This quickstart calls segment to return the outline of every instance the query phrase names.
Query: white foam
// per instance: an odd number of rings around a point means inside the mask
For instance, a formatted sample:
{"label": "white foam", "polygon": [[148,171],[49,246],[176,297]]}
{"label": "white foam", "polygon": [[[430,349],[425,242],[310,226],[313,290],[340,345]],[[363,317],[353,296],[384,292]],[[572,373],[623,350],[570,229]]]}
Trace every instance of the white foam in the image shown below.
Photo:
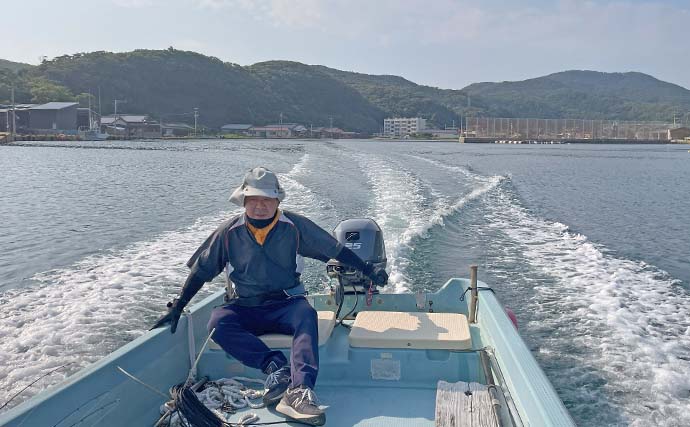
{"label": "white foam", "polygon": [[[360,158],[365,173],[371,183],[374,194],[369,216],[373,217],[383,230],[390,273],[389,284],[394,292],[407,292],[410,288],[410,280],[405,271],[409,265],[414,248],[413,240],[419,237],[424,238],[431,227],[444,225],[444,218],[456,212],[469,202],[485,194],[499,184],[503,178],[496,176],[479,180],[473,190],[453,201],[451,197],[444,196],[428,184],[416,176],[391,162],[369,156]],[[427,189],[431,196],[423,195]]]}
{"label": "white foam", "polygon": [[[577,362],[590,367],[606,381],[597,400],[610,402],[612,407],[621,412],[626,423],[637,426],[649,425],[672,426],[690,425],[690,297],[666,273],[644,263],[615,257],[583,236],[572,232],[565,225],[537,218],[513,202],[507,194],[501,194],[487,210],[489,225],[519,244],[523,262],[542,275],[552,278],[555,284],[534,286],[529,310],[534,310],[540,322],[532,328],[559,332],[550,335],[546,342],[540,343],[549,353],[567,355],[574,344],[580,353],[592,355]],[[551,371],[550,375],[566,382],[572,381],[573,371]],[[572,401],[586,395],[567,396]]]}
{"label": "white foam", "polygon": [[433,165],[447,170],[455,173],[459,173],[465,177],[469,179],[474,180],[484,181],[487,177],[473,173],[466,167],[445,164],[445,163],[432,159],[414,155],[409,155],[407,156],[413,159],[423,161]]}
{"label": "white foam", "polygon": [[298,180],[309,174],[307,166],[311,160],[311,156],[305,153],[297,164],[286,174],[280,175],[279,179],[286,192],[286,200],[280,204],[284,207],[306,215],[312,217],[329,220],[326,213],[333,212],[334,208],[333,203],[329,198],[317,195],[301,183]]}
{"label": "white foam", "polygon": [[[198,246],[222,221],[242,211],[238,208],[199,219],[189,227],[164,233],[151,240],[134,243],[123,249],[89,256],[68,267],[38,274],[33,278],[40,284],[29,288],[10,290],[0,295],[3,313],[0,323],[0,405],[40,375],[69,362],[68,367],[41,380],[12,402],[6,409],[19,403],[44,388],[57,383],[70,374],[96,361],[122,345],[143,334],[164,309],[164,303],[177,295],[188,273],[185,263]],[[316,212],[314,195],[294,178],[303,173],[310,156],[304,155],[291,171],[279,176],[288,194],[286,206]],[[223,286],[222,280],[205,285],[199,295],[207,295]]]}
{"label": "white foam", "polygon": [[[47,378],[25,393],[16,403],[47,386],[58,382],[67,375],[97,360],[127,342],[142,334],[163,309],[165,301],[177,294],[188,272],[185,263],[188,257],[213,229],[232,213],[224,212],[217,216],[201,219],[188,228],[165,233],[150,241],[138,242],[118,251],[90,256],[66,268],[38,274],[33,278],[41,284],[32,288],[11,290],[3,295],[3,316],[0,320],[0,328],[3,332],[0,355],[4,362],[0,365],[0,403],[43,373],[66,363],[73,363],[64,370]],[[208,293],[219,285],[207,285],[204,294]]]}

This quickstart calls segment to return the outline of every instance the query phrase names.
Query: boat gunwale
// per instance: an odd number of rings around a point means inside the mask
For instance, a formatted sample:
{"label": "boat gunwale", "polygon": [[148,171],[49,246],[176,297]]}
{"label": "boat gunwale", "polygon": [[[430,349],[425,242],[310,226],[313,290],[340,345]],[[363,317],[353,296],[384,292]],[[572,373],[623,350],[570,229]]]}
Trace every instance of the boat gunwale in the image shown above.
{"label": "boat gunwale", "polygon": [[[490,292],[482,292],[479,297],[478,322],[470,325],[474,351],[489,346],[493,351],[506,382],[503,386],[518,408],[520,419],[527,425],[544,425],[575,426],[574,422],[560,398],[513,325],[496,296]],[[214,307],[222,303],[224,290],[220,290],[208,296],[191,307],[192,323],[187,315],[181,319],[177,334],[170,334],[168,328],[161,328],[147,332],[64,380],[0,415],[0,425],[22,425],[36,409],[44,405],[57,406],[58,396],[73,387],[80,387],[74,392],[82,392],[86,382],[107,373],[107,369],[120,366],[136,375],[145,370],[159,358],[161,347],[167,352],[175,352],[173,363],[181,378],[168,378],[168,382],[184,380],[189,361],[188,326],[192,324],[197,345],[206,338],[205,324],[192,322],[194,318],[207,316]],[[438,291],[426,293],[427,301],[433,301],[433,312],[457,312],[467,308],[467,301],[459,301],[460,296],[469,286],[469,279],[451,278]],[[406,306],[413,307],[409,311],[431,311],[431,305],[422,309],[415,307],[415,294],[401,294],[380,294],[380,301],[369,307],[363,305],[359,311],[381,309],[388,310]],[[109,383],[97,385],[102,389],[128,386],[132,381],[120,373],[110,372]],[[328,304],[329,294],[316,294],[306,297],[318,309],[334,309],[334,305]],[[81,408],[74,406],[61,408],[63,417],[69,417]],[[143,355],[149,364],[143,367],[139,364],[132,367],[132,362]],[[446,295],[455,295],[459,298],[447,298]],[[386,305],[385,300],[393,302]],[[479,282],[482,287],[487,285]]]}

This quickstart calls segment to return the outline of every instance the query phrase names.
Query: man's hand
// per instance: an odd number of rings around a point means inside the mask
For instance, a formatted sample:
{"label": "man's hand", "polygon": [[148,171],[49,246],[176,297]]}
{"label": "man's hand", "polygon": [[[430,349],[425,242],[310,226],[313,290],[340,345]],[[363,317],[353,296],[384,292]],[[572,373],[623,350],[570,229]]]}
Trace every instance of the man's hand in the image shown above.
{"label": "man's hand", "polygon": [[381,286],[386,285],[389,277],[384,268],[379,267],[375,266],[371,263],[367,262],[365,268],[363,272],[367,277],[369,277],[376,286]]}
{"label": "man's hand", "polygon": [[155,329],[170,323],[170,327],[171,333],[175,333],[177,328],[178,322],[185,306],[176,299],[171,302],[167,302],[168,313],[159,318],[156,322],[151,328],[151,330]]}

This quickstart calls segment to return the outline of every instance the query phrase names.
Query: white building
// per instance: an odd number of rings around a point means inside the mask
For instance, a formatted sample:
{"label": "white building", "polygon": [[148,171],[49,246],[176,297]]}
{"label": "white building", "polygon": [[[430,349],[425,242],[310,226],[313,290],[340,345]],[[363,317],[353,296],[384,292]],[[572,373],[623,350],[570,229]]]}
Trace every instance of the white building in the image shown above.
{"label": "white building", "polygon": [[403,137],[423,131],[426,127],[426,120],[422,118],[417,117],[415,118],[390,118],[384,119],[384,136],[389,137]]}

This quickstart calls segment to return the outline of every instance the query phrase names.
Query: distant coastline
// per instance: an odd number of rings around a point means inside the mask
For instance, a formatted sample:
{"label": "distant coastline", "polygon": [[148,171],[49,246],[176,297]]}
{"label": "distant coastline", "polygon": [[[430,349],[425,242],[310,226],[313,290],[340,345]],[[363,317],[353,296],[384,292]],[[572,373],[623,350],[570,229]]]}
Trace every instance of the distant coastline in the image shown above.
{"label": "distant coastline", "polygon": [[201,127],[217,129],[229,123],[253,123],[259,125],[289,121],[309,127],[335,127],[365,135],[380,134],[383,120],[388,117],[424,117],[432,127],[443,129],[475,117],[627,121],[675,123],[679,126],[690,126],[690,90],[638,72],[612,73],[578,70],[565,71],[517,82],[476,83],[457,90],[420,85],[398,76],[365,74],[289,61],[268,61],[244,67],[193,52],[171,49],[161,50],[138,50],[123,53],[95,52],[60,56],[36,66],[0,62],[0,104],[10,104],[12,86],[16,103],[79,102],[79,107],[86,108],[90,98],[91,106],[99,115],[149,115],[159,122],[192,125],[196,119]]}

